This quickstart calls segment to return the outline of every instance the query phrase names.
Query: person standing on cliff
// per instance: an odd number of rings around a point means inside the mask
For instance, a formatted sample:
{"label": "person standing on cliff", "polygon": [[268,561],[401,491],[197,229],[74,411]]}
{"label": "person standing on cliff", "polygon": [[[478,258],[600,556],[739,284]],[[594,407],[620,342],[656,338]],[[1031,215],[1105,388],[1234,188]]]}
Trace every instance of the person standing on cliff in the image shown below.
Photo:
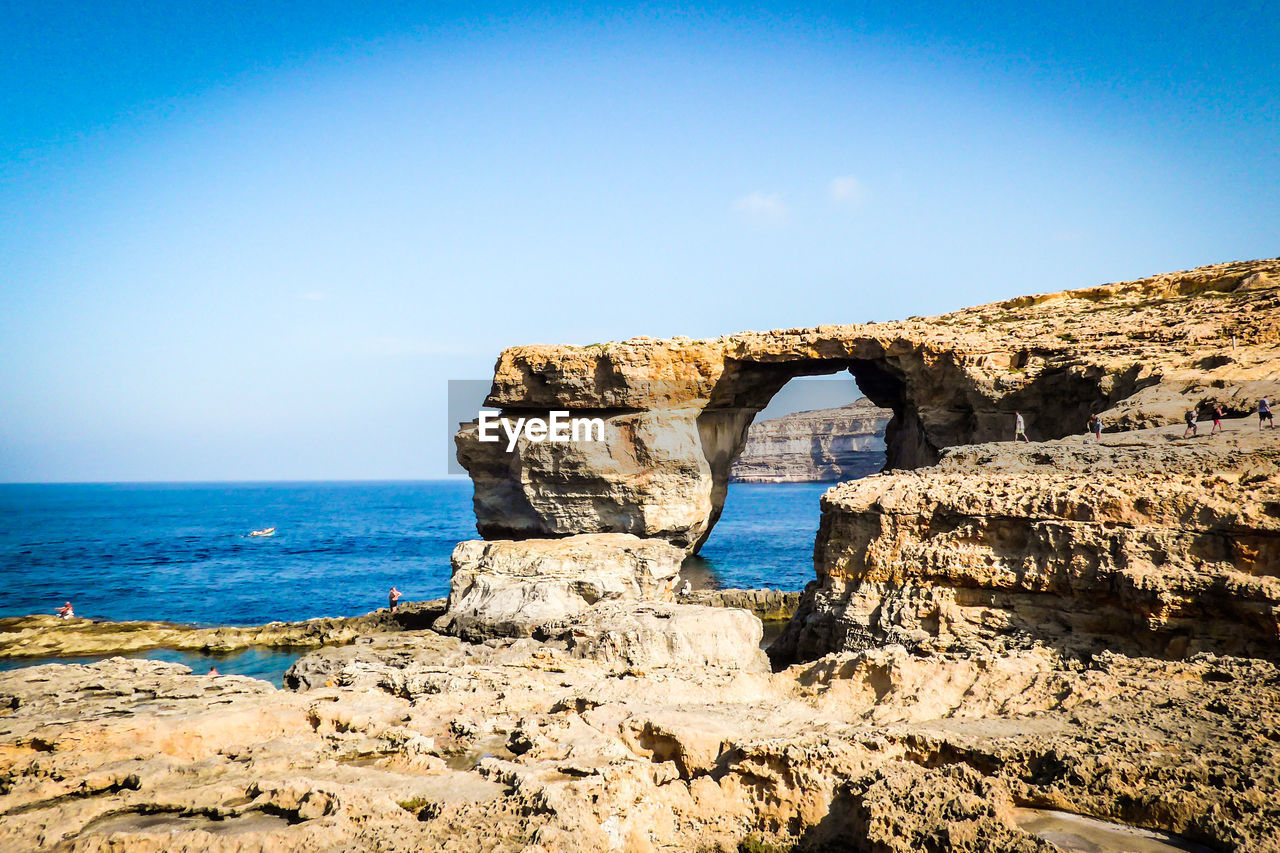
{"label": "person standing on cliff", "polygon": [[1194,436],[1198,435],[1198,428],[1197,421],[1198,413],[1194,407],[1187,410],[1184,416],[1186,427],[1184,431],[1183,438],[1190,436]]}
{"label": "person standing on cliff", "polygon": [[1025,430],[1025,423],[1022,413],[1019,411],[1015,413],[1015,441],[1021,440],[1029,443]]}
{"label": "person standing on cliff", "polygon": [[389,609],[392,614],[396,613],[398,600],[401,598],[401,593],[394,585],[389,592]]}
{"label": "person standing on cliff", "polygon": [[1088,430],[1094,435],[1096,444],[1101,442],[1102,422],[1099,414],[1095,413],[1090,416],[1088,423]]}
{"label": "person standing on cliff", "polygon": [[1263,428],[1264,419],[1268,424],[1269,428],[1275,429],[1272,413],[1270,407],[1270,400],[1265,397],[1260,400],[1258,408],[1259,422],[1259,431]]}
{"label": "person standing on cliff", "polygon": [[1215,404],[1213,411],[1213,422],[1210,435],[1223,431],[1221,420],[1223,416],[1222,404]]}

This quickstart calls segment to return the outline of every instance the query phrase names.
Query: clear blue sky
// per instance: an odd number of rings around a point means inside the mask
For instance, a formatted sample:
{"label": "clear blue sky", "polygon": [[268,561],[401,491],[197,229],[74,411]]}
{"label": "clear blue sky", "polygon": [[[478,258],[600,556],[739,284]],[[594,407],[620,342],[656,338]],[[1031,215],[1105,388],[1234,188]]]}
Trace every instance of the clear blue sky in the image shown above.
{"label": "clear blue sky", "polygon": [[445,380],[485,378],[502,346],[533,342],[596,342],[641,334],[711,336],[732,331],[926,315],[995,299],[1280,252],[1280,17],[1270,3],[848,3],[826,8],[775,5],[608,8],[379,3],[61,3],[0,1],[0,481],[435,477],[444,474]]}

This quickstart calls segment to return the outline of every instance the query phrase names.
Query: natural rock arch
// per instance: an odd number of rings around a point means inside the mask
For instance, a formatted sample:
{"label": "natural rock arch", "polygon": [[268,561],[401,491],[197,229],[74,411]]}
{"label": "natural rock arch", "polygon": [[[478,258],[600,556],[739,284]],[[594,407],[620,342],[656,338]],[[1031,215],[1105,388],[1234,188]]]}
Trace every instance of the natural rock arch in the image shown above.
{"label": "natural rock arch", "polygon": [[886,430],[888,468],[913,468],[933,464],[948,446],[1011,439],[1015,411],[1023,411],[1032,439],[1053,439],[1084,432],[1089,413],[1107,410],[1109,421],[1138,425],[1177,419],[1171,408],[1186,406],[1179,392],[1185,384],[1240,372],[1223,355],[1222,342],[1235,339],[1264,353],[1280,340],[1257,288],[1280,281],[1280,261],[1263,261],[1215,266],[1138,281],[1003,302],[923,320],[739,334],[711,340],[641,338],[586,347],[529,345],[502,352],[487,404],[512,417],[542,416],[559,409],[606,419],[606,440],[599,444],[521,443],[509,454],[503,445],[478,442],[474,425],[465,425],[456,436],[459,460],[473,478],[478,531],[486,538],[558,537],[580,533],[621,532],[667,540],[693,553],[705,541],[721,512],[733,460],[741,451],[749,424],[791,378],[848,371],[872,402],[895,413]]}
{"label": "natural rock arch", "polygon": [[[704,350],[660,342],[629,343],[602,350],[580,371],[555,370],[516,351],[505,355],[489,401],[510,417],[545,417],[556,408],[603,418],[607,426],[604,446],[521,442],[510,454],[502,444],[480,444],[472,427],[458,433],[459,458],[473,478],[479,531],[487,538],[523,538],[617,531],[664,539],[696,553],[721,515],[734,459],[741,453],[751,421],[786,383],[797,377],[850,372],[862,393],[894,414],[886,430],[887,468],[912,468],[933,464],[944,447],[1011,437],[1014,410],[1024,408],[1031,431],[1046,439],[1081,431],[1090,410],[1108,403],[1100,373],[1049,369],[1006,393],[975,375],[973,366],[953,352],[936,353],[919,346],[886,346],[875,338],[844,339],[830,356],[821,353],[833,339],[814,333],[780,333],[804,343],[801,353],[763,351],[752,359],[730,354],[708,364]],[[513,370],[521,374],[520,399],[514,397],[503,377]],[[782,336],[760,336],[775,345]]]}

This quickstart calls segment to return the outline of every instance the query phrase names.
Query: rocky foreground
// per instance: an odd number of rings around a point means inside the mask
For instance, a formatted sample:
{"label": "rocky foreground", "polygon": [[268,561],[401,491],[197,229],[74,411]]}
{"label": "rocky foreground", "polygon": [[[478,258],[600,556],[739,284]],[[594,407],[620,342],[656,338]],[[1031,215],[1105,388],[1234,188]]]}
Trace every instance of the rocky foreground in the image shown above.
{"label": "rocky foreground", "polygon": [[298,850],[629,851],[667,850],[1050,851],[1061,849],[1027,829],[1041,809],[1057,809],[1175,832],[1221,851],[1274,851],[1280,818],[1280,672],[1273,662],[1203,653],[1178,661],[1103,653],[1084,662],[1048,649],[920,656],[899,645],[836,654],[770,674],[747,615],[716,625],[696,606],[678,623],[658,604],[637,615],[602,613],[552,640],[510,639],[475,645],[428,631],[385,634],[307,656],[290,673],[297,693],[238,676],[194,676],[175,664],[115,659],[90,666],[37,667],[0,676],[0,849],[102,851]]}
{"label": "rocky foreground", "polygon": [[[796,850],[911,851],[1199,850],[1280,851],[1280,683],[1276,543],[1280,541],[1280,439],[1237,420],[1224,435],[1180,442],[1167,430],[1112,437],[1100,447],[1073,441],[962,448],[932,470],[874,477],[829,491],[817,550],[819,574],[773,655],[799,660],[772,672],[760,648],[760,622],[748,611],[676,603],[679,548],[618,533],[531,542],[463,543],[455,553],[455,584],[439,630],[382,631],[302,657],[288,675],[289,691],[237,676],[195,676],[175,664],[115,659],[88,666],[46,666],[0,674],[0,850],[505,850],[516,851]],[[1079,813],[1123,828],[1119,837],[1054,816]],[[535,619],[512,620],[521,602],[542,602]],[[584,552],[597,562],[574,578]]]}

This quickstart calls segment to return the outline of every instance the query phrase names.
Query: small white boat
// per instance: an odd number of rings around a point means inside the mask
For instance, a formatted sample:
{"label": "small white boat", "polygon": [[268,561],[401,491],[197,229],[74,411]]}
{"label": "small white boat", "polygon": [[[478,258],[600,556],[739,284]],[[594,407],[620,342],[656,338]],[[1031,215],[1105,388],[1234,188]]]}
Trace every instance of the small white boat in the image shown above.
{"label": "small white boat", "polygon": [[276,527],[270,527],[251,531],[248,535],[251,537],[265,537],[275,535]]}

